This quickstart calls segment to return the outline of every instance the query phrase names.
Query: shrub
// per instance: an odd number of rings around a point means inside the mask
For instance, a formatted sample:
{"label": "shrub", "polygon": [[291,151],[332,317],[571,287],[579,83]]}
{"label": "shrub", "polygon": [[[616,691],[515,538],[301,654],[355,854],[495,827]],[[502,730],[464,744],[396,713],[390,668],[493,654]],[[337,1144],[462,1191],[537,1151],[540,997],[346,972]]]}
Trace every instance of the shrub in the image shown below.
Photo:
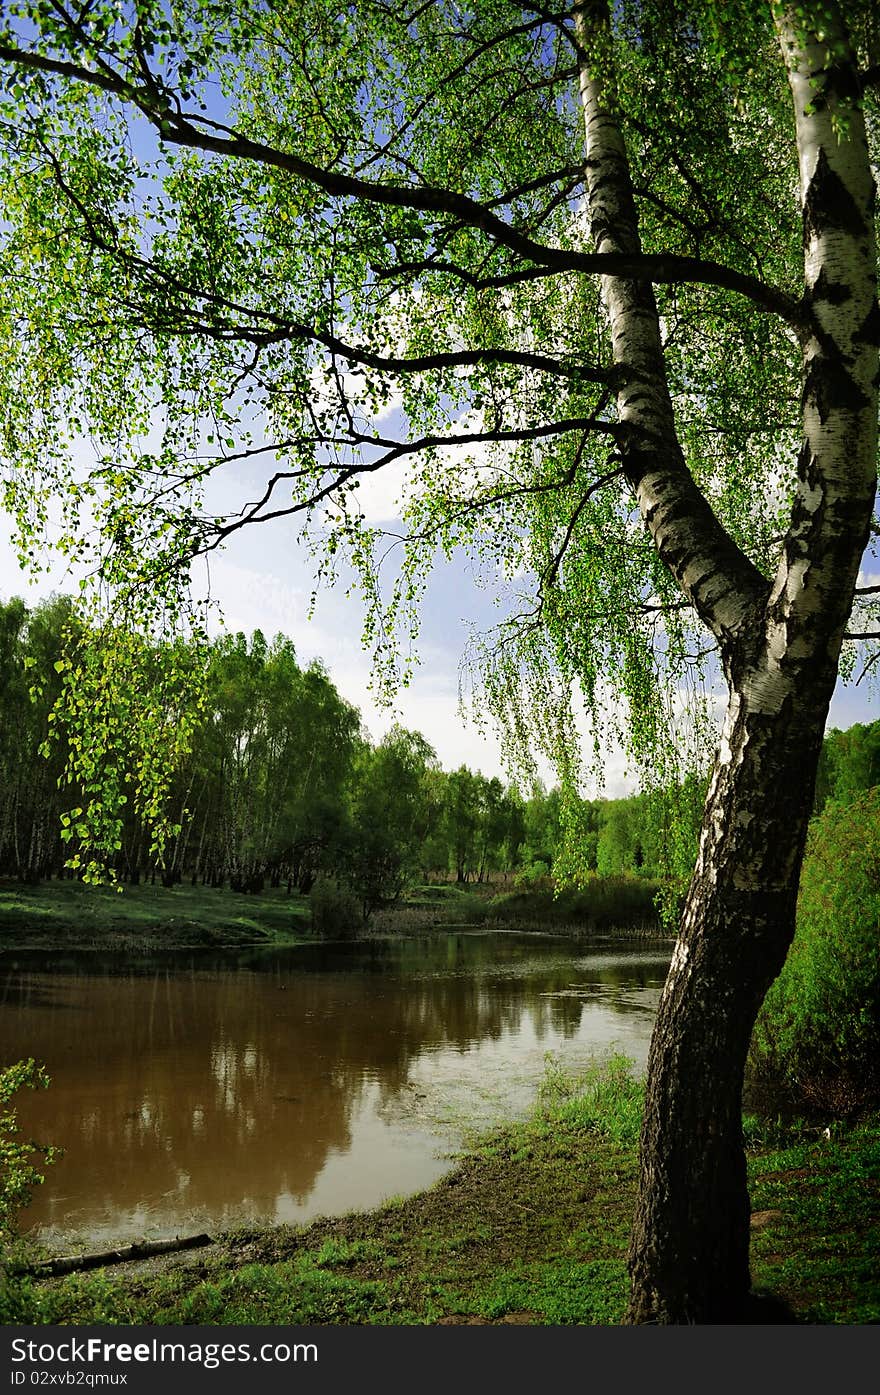
{"label": "shrub", "polygon": [[0,1323],[32,1323],[40,1305],[29,1278],[15,1276],[15,1249],[19,1236],[18,1223],[20,1212],[29,1204],[33,1188],[45,1181],[41,1166],[49,1165],[62,1154],[62,1149],[21,1138],[15,1108],[11,1103],[13,1097],[21,1088],[47,1088],[50,1082],[44,1068],[30,1058],[0,1070]]}
{"label": "shrub", "polygon": [[522,889],[496,896],[489,906],[489,915],[494,921],[529,922],[546,928],[573,926],[589,931],[610,933],[633,928],[660,929],[656,903],[659,887],[658,881],[627,874],[605,878],[590,873],[580,887],[562,887],[558,892],[542,888]]}
{"label": "shrub", "polygon": [[0,1245],[17,1236],[18,1215],[30,1201],[33,1187],[42,1184],[44,1177],[34,1159],[42,1159],[42,1165],[48,1165],[60,1155],[60,1149],[20,1138],[16,1109],[9,1104],[16,1092],[22,1088],[47,1088],[50,1082],[44,1068],[37,1065],[32,1057],[0,1070]]}
{"label": "shrub", "polygon": [[550,866],[545,860],[537,859],[524,865],[517,870],[514,880],[516,885],[520,887],[536,887],[543,889],[553,887],[550,878]]}
{"label": "shrub", "polygon": [[880,826],[880,786],[845,805],[830,802],[811,826],[801,883],[796,934],[783,970],[769,991],[755,1027],[749,1062],[754,1072],[775,1074],[796,1085],[810,1102],[836,1108],[851,1108],[880,1099]]}
{"label": "shrub", "polygon": [[350,891],[330,879],[320,878],[312,887],[309,897],[312,929],[315,934],[324,939],[351,939],[356,937],[363,924],[363,919],[356,900]]}

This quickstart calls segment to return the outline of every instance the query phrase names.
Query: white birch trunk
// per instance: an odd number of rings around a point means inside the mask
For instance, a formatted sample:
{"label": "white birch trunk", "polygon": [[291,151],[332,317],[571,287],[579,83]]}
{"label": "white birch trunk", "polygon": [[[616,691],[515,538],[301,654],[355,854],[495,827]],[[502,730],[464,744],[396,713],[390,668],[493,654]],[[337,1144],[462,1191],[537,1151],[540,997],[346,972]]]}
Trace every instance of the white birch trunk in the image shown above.
{"label": "white birch trunk", "polygon": [[[753,1022],[769,985],[781,967],[793,935],[798,880],[824,727],[860,560],[868,535],[876,478],[878,340],[872,186],[852,55],[824,73],[824,48],[784,15],[777,26],[795,103],[805,241],[805,301],[815,325],[804,346],[803,429],[797,491],[775,581],[770,587],[724,532],[693,484],[679,449],[663,365],[659,321],[648,285],[607,277],[603,284],[616,364],[625,372],[617,406],[624,426],[624,466],[661,556],[718,640],[729,689],[728,711],[705,810],[699,854],[652,1040],[641,1151],[639,1195],[630,1251],[630,1321],[672,1323],[741,1321],[749,1314],[749,1207],[741,1132],[742,1079]],[[640,251],[624,143],[587,57],[580,76],[588,163],[589,209],[594,240],[601,251]],[[579,33],[588,55],[597,20],[592,5],[580,14]]]}

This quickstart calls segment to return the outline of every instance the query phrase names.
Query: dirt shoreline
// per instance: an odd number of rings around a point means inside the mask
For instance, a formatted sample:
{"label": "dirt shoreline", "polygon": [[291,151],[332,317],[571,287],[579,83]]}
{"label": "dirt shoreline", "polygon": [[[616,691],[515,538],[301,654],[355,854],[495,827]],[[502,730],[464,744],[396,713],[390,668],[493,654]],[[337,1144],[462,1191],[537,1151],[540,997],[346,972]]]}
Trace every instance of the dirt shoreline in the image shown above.
{"label": "dirt shoreline", "polygon": [[[626,1253],[637,1171],[635,1139],[614,1140],[565,1110],[502,1130],[459,1157],[450,1171],[428,1189],[369,1210],[316,1219],[302,1226],[256,1226],[214,1233],[210,1247],[140,1259],[88,1273],[29,1280],[21,1298],[29,1323],[262,1323],[303,1325],[620,1324],[626,1299]],[[811,1324],[861,1324],[880,1320],[880,1279],[876,1259],[880,1196],[876,1185],[864,1185],[880,1161],[880,1118],[857,1125],[835,1124],[830,1138],[803,1122],[786,1130],[768,1120],[764,1137],[749,1149],[753,1283],[767,1314],[751,1320]]]}

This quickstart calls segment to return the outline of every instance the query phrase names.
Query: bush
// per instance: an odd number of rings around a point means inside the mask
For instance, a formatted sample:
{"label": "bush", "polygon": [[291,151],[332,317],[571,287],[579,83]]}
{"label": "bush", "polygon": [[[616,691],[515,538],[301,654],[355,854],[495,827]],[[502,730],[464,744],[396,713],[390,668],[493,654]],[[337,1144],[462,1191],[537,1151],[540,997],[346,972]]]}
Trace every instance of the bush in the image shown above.
{"label": "bush", "polygon": [[801,881],[796,934],[783,970],[771,987],[756,1023],[750,1054],[752,1072],[776,1075],[794,1084],[809,1102],[839,1109],[853,1108],[880,1100],[880,836],[880,786],[845,805],[830,802],[811,826]]}
{"label": "bush", "polygon": [[30,1058],[0,1070],[0,1324],[34,1322],[40,1302],[29,1279],[14,1275],[19,1214],[30,1202],[33,1188],[45,1180],[40,1168],[53,1162],[62,1153],[61,1149],[21,1138],[15,1109],[10,1102],[20,1088],[47,1088],[50,1082],[44,1068]]}
{"label": "bush", "polygon": [[16,1110],[9,1103],[20,1088],[47,1088],[50,1082],[44,1068],[37,1065],[32,1057],[0,1070],[0,1243],[4,1246],[17,1235],[18,1214],[29,1204],[33,1187],[42,1184],[44,1177],[35,1162],[35,1157],[47,1166],[60,1155],[60,1149],[20,1138]]}
{"label": "bush", "polygon": [[609,933],[630,929],[658,930],[660,926],[656,904],[659,887],[658,881],[629,874],[605,878],[591,873],[581,887],[564,887],[555,893],[550,889],[524,889],[496,896],[487,909],[492,920],[520,923],[533,923],[544,928],[575,926],[588,931]]}
{"label": "bush", "polygon": [[516,885],[520,887],[536,887],[540,889],[548,889],[552,887],[550,876],[550,867],[547,861],[538,859],[524,865],[517,870],[514,880]]}
{"label": "bush", "polygon": [[356,900],[350,891],[331,880],[322,878],[315,882],[309,896],[312,929],[315,934],[324,939],[351,939],[356,937],[364,922]]}

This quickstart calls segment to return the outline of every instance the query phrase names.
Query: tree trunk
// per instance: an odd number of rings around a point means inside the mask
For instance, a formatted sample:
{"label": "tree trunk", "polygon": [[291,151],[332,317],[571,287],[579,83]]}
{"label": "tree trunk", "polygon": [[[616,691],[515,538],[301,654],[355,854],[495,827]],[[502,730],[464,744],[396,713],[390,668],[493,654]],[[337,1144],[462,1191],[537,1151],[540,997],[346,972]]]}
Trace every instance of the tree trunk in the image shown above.
{"label": "tree trunk", "polygon": [[[744,557],[696,489],[680,450],[666,381],[656,302],[648,285],[603,277],[614,357],[624,382],[618,394],[622,462],[657,550],[718,643],[731,697],[705,810],[699,855],[658,1014],[649,1057],[637,1208],[630,1249],[630,1321],[660,1323],[737,1322],[749,1309],[749,1205],[741,1130],[742,1081],[751,1030],[765,992],[782,965],[794,932],[797,887],[826,715],[871,516],[876,482],[878,346],[880,321],[876,298],[873,187],[860,105],[857,66],[839,17],[830,5],[822,14],[823,36],[806,34],[804,13],[777,12],[778,35],[794,101],[804,232],[803,431],[790,523],[772,584]],[[606,6],[595,0],[578,11],[581,95],[586,130],[588,206],[593,240],[600,251],[638,253],[641,246],[624,142],[610,97]],[[606,62],[593,57],[597,40]]]}
{"label": "tree trunk", "polygon": [[753,1024],[766,990],[782,966],[794,932],[798,877],[812,804],[817,764],[836,668],[826,662],[824,674],[773,714],[754,710],[744,692],[734,691],[706,810],[700,852],[652,1039],[641,1150],[641,1187],[629,1252],[632,1290],[628,1319],[633,1322],[708,1323],[747,1321],[749,1306],[749,1204],[741,1129],[743,1072]]}

